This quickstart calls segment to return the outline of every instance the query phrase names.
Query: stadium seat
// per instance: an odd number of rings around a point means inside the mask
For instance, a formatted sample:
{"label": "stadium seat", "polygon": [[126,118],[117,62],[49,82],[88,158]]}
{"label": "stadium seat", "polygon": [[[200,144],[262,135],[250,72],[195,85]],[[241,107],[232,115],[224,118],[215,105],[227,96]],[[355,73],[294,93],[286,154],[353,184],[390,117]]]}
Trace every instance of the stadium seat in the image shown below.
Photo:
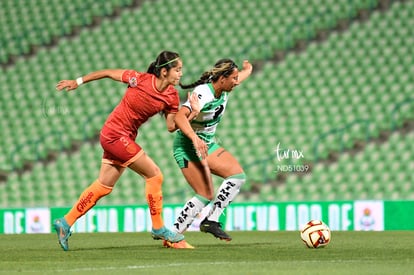
{"label": "stadium seat", "polygon": [[[356,141],[368,142],[380,136],[382,130],[390,130],[402,126],[405,120],[413,117],[411,95],[413,86],[412,65],[412,2],[393,2],[388,12],[373,12],[366,22],[353,22],[345,32],[332,32],[324,43],[309,43],[304,51],[297,54],[290,53],[276,65],[269,61],[275,50],[288,50],[299,40],[313,39],[319,29],[330,30],[342,19],[355,18],[360,9],[374,10],[379,1],[295,1],[291,3],[268,1],[231,1],[219,4],[198,0],[193,6],[186,1],[174,3],[168,1],[144,2],[140,8],[123,11],[116,20],[103,19],[97,28],[83,30],[73,38],[60,38],[56,47],[39,50],[33,58],[19,60],[0,75],[0,82],[5,92],[1,94],[1,114],[8,118],[1,122],[0,147],[0,166],[11,171],[6,186],[13,184],[15,189],[24,190],[23,183],[38,182],[43,178],[49,192],[23,195],[19,192],[10,195],[0,205],[18,204],[27,199],[34,205],[46,201],[62,205],[71,204],[81,190],[97,176],[101,154],[99,144],[92,146],[85,145],[69,157],[61,153],[55,163],[45,166],[47,173],[41,173],[38,166],[21,181],[17,180],[13,169],[22,167],[24,158],[44,158],[50,150],[68,149],[74,140],[87,140],[95,138],[109,110],[115,106],[123,92],[122,84],[104,80],[85,86],[73,93],[56,93],[54,87],[58,79],[75,77],[97,69],[112,67],[145,69],[162,48],[170,48],[180,53],[185,65],[183,81],[190,82],[195,80],[220,57],[232,57],[239,65],[245,57],[253,61],[267,61],[247,82],[237,87],[231,97],[225,117],[217,132],[223,143],[246,167],[246,172],[252,181],[263,182],[275,180],[274,162],[270,159],[278,143],[290,148],[303,150],[307,160],[327,159],[333,151],[340,154],[336,168],[331,170],[316,162],[314,171],[305,178],[289,175],[286,185],[280,188],[268,187],[275,192],[267,194],[266,200],[290,200],[330,198],[335,199],[368,198],[409,198],[412,187],[409,173],[394,174],[391,170],[409,171],[410,165],[379,167],[371,163],[370,169],[387,169],[385,179],[397,182],[388,188],[386,182],[377,177],[378,182],[369,189],[373,174],[364,174],[358,166],[368,158],[373,163],[374,156],[384,159],[385,155],[370,154],[368,145],[356,161],[340,150],[350,150]],[[11,52],[18,55],[29,50],[31,43],[40,44],[48,43],[52,35],[64,36],[77,24],[90,24],[92,17],[109,15],[115,7],[130,5],[132,1],[114,0],[101,5],[90,1],[64,1],[72,12],[89,4],[91,8],[63,23],[59,20],[67,11],[60,5],[50,5],[46,0],[21,22],[32,22],[33,27],[45,29],[40,35],[28,35],[28,40],[13,41],[5,50],[0,49],[0,59],[4,60]],[[173,187],[165,192],[165,198],[176,202],[189,194],[175,198],[186,185],[171,155],[171,142],[173,138],[165,129],[165,122],[156,116],[139,136],[139,141],[163,169]],[[16,20],[22,12],[30,12],[31,6],[24,7],[7,1],[5,6],[10,13],[0,15],[0,27],[8,41],[26,30]],[[108,198],[106,203],[122,203],[131,190],[137,191],[129,201],[144,202],[139,177],[133,173],[126,173],[122,180],[123,189]],[[398,141],[390,139],[389,144],[396,144],[394,162],[398,157],[408,164],[409,156],[402,153],[411,142],[408,135]],[[42,140],[39,152],[27,146],[15,155],[16,147],[25,144],[32,144],[37,140]],[[238,17],[245,19],[248,28],[240,28]],[[166,24],[167,32],[160,27],[171,21],[179,21],[179,24]],[[369,131],[365,132],[365,124],[357,121],[367,121]],[[334,194],[325,193],[320,195],[323,190],[333,190]],[[72,193],[63,184],[75,187]],[[173,15],[182,10],[179,20]],[[82,166],[73,166],[66,163],[82,163]],[[16,163],[10,163],[10,157],[15,157]],[[341,134],[325,135],[331,131]],[[163,30],[163,39],[158,38]],[[184,97],[187,91],[180,91]],[[221,7],[229,7],[230,12]]]}

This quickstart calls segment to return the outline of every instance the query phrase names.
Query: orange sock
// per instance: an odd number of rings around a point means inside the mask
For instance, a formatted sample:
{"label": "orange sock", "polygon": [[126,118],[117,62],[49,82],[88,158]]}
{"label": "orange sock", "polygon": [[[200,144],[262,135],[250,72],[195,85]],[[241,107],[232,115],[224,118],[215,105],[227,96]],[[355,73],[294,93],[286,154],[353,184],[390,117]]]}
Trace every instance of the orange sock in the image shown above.
{"label": "orange sock", "polygon": [[72,226],[76,221],[78,219],[91,209],[96,203],[99,199],[111,193],[112,189],[111,187],[104,186],[97,178],[90,186],[86,188],[80,196],[78,200],[74,205],[70,211],[64,217],[69,226]]}
{"label": "orange sock", "polygon": [[145,190],[146,194],[146,198],[149,208],[151,216],[152,224],[153,229],[159,229],[164,226],[162,215],[163,201],[162,192],[162,188],[161,188],[163,180],[163,176],[160,172],[160,174],[151,178],[146,179],[146,185]]}

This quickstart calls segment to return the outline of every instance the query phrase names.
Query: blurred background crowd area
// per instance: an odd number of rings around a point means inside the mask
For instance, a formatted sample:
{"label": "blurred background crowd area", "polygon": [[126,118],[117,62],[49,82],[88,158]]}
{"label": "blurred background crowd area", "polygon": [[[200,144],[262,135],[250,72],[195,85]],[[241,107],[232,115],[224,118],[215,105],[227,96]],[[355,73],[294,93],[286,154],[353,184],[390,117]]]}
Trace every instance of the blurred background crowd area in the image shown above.
{"label": "blurred background crowd area", "polygon": [[[108,68],[125,68],[144,71],[162,50],[178,51],[184,63],[182,83],[191,83],[220,58],[233,58],[240,67],[245,58],[254,64],[254,74],[233,91],[224,117],[217,131],[217,141],[236,156],[245,169],[248,179],[236,201],[292,201],[373,199],[388,200],[414,200],[414,94],[414,1],[380,0],[263,0],[259,1],[241,0],[174,0],[143,1],[133,0],[52,0],[3,0],[0,9],[0,88],[0,207],[47,206],[70,206],[84,188],[98,176],[102,152],[98,139],[100,129],[107,116],[120,100],[126,88],[122,83],[106,80],[89,83],[70,93],[56,92],[55,85],[61,79],[73,79],[92,71]],[[164,200],[168,203],[182,203],[192,192],[172,157],[173,134],[167,132],[162,116],[156,116],[140,129],[137,141],[161,168],[164,174]],[[110,196],[101,199],[103,204],[145,204],[143,179],[127,170]],[[183,101],[188,92],[179,90]]]}

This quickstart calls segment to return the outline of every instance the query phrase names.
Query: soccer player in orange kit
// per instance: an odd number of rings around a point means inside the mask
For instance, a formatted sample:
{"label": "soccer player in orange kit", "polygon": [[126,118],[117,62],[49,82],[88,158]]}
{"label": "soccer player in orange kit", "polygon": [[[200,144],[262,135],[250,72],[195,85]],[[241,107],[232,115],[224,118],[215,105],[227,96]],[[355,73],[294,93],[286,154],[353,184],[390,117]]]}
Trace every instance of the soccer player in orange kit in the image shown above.
{"label": "soccer player in orange kit", "polygon": [[[120,102],[108,117],[100,133],[100,140],[103,150],[102,162],[98,178],[82,192],[78,200],[64,217],[55,220],[53,224],[58,236],[59,243],[65,252],[69,249],[68,239],[71,235],[70,228],[78,219],[89,211],[97,202],[101,198],[109,194],[120,177],[127,167],[143,177],[146,183],[145,194],[149,208],[152,222],[152,237],[174,243],[183,241],[184,235],[174,232],[165,227],[162,216],[162,209],[163,205],[162,192],[163,175],[160,169],[135,141],[139,127],[156,114],[162,112],[165,116],[168,131],[172,132],[176,130],[174,119],[179,107],[179,95],[174,86],[178,84],[182,75],[182,61],[177,53],[166,51],[162,51],[149,67],[146,73],[133,70],[111,69],[96,71],[74,80],[62,80],[56,85],[56,89],[69,91],[78,88],[81,84],[104,78],[109,78],[129,84]],[[191,119],[199,113],[195,111]]]}

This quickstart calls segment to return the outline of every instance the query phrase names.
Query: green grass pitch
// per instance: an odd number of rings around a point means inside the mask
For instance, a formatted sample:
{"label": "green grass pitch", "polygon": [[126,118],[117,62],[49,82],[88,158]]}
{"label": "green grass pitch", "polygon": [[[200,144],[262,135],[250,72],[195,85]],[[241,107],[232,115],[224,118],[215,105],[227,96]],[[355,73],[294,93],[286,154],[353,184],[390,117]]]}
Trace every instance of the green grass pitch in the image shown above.
{"label": "green grass pitch", "polygon": [[0,235],[0,274],[414,274],[414,231],[358,232],[332,232],[332,241],[327,247],[319,249],[307,249],[301,241],[298,232],[249,232],[230,232],[234,240],[228,243],[201,232],[186,232],[186,240],[197,248],[193,250],[179,250],[163,248],[161,241],[152,240],[149,233],[99,233],[89,234],[83,233],[73,234],[69,241],[70,251],[64,252],[57,243],[57,238],[55,234]]}

